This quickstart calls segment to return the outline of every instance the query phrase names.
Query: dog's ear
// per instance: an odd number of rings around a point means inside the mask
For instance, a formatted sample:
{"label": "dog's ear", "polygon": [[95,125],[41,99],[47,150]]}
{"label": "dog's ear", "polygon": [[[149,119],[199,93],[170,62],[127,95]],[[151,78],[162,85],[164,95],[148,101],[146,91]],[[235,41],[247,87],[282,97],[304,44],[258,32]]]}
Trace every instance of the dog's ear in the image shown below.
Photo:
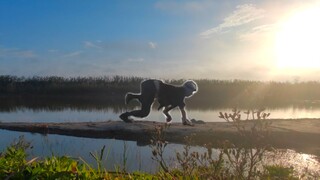
{"label": "dog's ear", "polygon": [[160,104],[158,108],[158,111],[165,106],[161,104]]}

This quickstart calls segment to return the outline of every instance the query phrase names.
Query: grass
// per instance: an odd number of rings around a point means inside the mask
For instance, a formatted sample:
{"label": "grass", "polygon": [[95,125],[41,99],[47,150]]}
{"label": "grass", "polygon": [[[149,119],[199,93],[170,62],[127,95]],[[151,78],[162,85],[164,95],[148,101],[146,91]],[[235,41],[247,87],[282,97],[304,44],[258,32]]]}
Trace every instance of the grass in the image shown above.
{"label": "grass", "polygon": [[[167,169],[160,169],[157,173],[153,174],[141,172],[133,172],[129,173],[120,168],[114,172],[110,172],[103,167],[102,162],[108,155],[108,150],[102,147],[101,150],[91,154],[96,161],[98,166],[94,167],[83,160],[65,156],[56,156],[46,157],[43,159],[36,157],[29,159],[26,153],[26,149],[30,145],[22,138],[15,142],[0,154],[0,179],[289,179],[293,180],[302,178],[309,179],[316,179],[320,177],[319,174],[308,174],[308,172],[302,175],[296,175],[293,167],[287,167],[280,165],[273,165],[263,166],[257,174],[247,175],[248,170],[235,171],[231,162],[225,156],[225,149],[222,148],[218,156],[214,156],[211,145],[207,145],[207,151],[201,153],[196,151],[192,151],[188,144],[185,146],[183,151],[176,154],[176,158],[179,166],[175,167],[167,167]],[[187,137],[185,141],[191,141],[193,137]],[[236,156],[235,150],[230,154]]]}
{"label": "grass", "polygon": [[5,151],[1,153],[0,158],[0,179],[130,179],[143,178],[153,177],[153,175],[140,172],[138,173],[126,173],[125,170],[121,170],[114,172],[110,172],[105,169],[102,164],[103,159],[105,150],[105,146],[101,149],[99,153],[91,153],[92,157],[96,160],[98,166],[95,168],[91,165],[90,165],[80,158],[76,159],[66,156],[54,156],[48,157],[41,159],[37,157],[27,160],[26,150],[29,146],[23,138],[20,138],[18,142],[14,142],[11,146],[7,147]]}

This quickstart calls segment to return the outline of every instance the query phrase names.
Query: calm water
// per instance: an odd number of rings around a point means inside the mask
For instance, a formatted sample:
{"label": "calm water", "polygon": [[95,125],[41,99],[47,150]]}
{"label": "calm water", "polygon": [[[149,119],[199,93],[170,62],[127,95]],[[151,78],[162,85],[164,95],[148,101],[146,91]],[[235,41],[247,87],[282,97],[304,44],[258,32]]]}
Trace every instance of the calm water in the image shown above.
{"label": "calm water", "polygon": [[[100,109],[90,109],[90,110],[71,108],[64,108],[59,110],[39,109],[23,108],[19,108],[13,111],[0,111],[0,121],[3,122],[85,122],[90,121],[94,122],[112,120],[120,120],[118,116],[122,112],[127,111],[124,107],[121,112],[117,109],[110,108]],[[266,109],[265,112],[270,112],[271,114],[269,118],[272,119],[310,118],[320,118],[320,108],[304,107],[298,107],[290,106],[285,108],[270,109]],[[192,109],[188,109],[188,115],[190,119],[195,118],[193,119],[202,120],[208,122],[223,122],[223,119],[218,118],[220,112],[231,112],[231,108],[220,108],[222,109],[200,110]],[[150,115],[143,120],[147,120],[163,122],[166,120],[165,119],[161,111],[157,111],[156,109],[152,109]],[[181,117],[179,109],[175,109],[170,112],[173,118],[173,122],[181,122]]]}
{"label": "calm water", "polygon": [[[116,165],[122,169],[124,165],[124,157],[127,158],[125,166],[128,171],[141,170],[149,172],[155,172],[159,166],[151,159],[151,148],[147,146],[137,146],[136,142],[116,140],[112,139],[96,139],[84,138],[56,135],[49,135],[45,136],[37,134],[0,130],[0,136],[5,138],[0,138],[0,150],[2,150],[21,135],[25,136],[26,139],[32,143],[33,147],[28,153],[32,156],[39,156],[41,157],[53,155],[69,155],[76,158],[81,156],[86,162],[95,163],[89,152],[97,152],[105,145],[108,153],[105,162],[106,169],[114,170]],[[91,109],[69,107],[57,108],[35,108],[19,107],[8,110],[0,110],[0,122],[77,122],[94,121],[119,120],[118,116],[120,112],[126,111],[126,107],[118,108],[89,108]],[[320,118],[320,108],[314,108],[310,106],[302,107],[289,106],[284,108],[270,108],[265,111],[271,113],[270,118]],[[316,159],[317,157],[307,154],[297,153],[291,150],[287,150],[280,156],[282,157],[277,159],[301,169],[307,166],[311,169],[320,169],[320,163]],[[230,112],[232,108],[219,108],[215,109],[208,109],[204,110],[198,109],[188,109],[189,117],[209,122],[223,122],[223,120],[218,118],[219,111],[226,112]],[[176,152],[182,151],[183,145],[171,144],[167,148],[166,153],[166,157],[173,166],[175,165],[174,157]],[[160,111],[153,110],[145,120],[159,121],[164,123],[164,117]],[[180,113],[177,109],[171,112],[174,122],[180,122]],[[204,151],[204,148],[198,147],[192,147],[198,151]]]}

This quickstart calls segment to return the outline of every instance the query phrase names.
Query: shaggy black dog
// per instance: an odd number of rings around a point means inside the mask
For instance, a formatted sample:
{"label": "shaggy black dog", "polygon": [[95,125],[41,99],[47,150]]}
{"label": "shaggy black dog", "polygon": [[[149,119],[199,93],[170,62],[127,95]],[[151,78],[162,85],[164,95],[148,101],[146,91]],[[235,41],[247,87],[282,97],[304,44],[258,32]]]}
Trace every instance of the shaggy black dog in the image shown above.
{"label": "shaggy black dog", "polygon": [[160,105],[158,109],[159,110],[164,107],[163,112],[166,117],[166,120],[168,123],[171,122],[172,118],[169,113],[169,111],[176,107],[179,107],[182,117],[182,123],[185,125],[193,125],[191,121],[187,117],[185,109],[185,104],[184,99],[190,97],[195,93],[196,93],[198,89],[197,85],[194,81],[190,80],[186,81],[180,86],[176,86],[167,84],[160,80],[150,79],[142,82],[140,88],[141,94],[127,93],[125,97],[125,103],[127,104],[133,99],[137,99],[141,104],[141,110],[135,110],[121,114],[120,117],[123,121],[127,122],[131,122],[134,120],[128,117],[131,116],[142,118],[148,116],[150,112],[150,110],[155,98],[157,99]]}

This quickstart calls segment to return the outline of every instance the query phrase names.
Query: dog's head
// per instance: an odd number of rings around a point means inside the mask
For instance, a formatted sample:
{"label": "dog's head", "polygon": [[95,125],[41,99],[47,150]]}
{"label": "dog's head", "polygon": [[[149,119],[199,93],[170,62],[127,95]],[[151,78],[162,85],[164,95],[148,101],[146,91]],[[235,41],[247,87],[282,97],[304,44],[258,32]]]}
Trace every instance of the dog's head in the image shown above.
{"label": "dog's head", "polygon": [[195,93],[198,91],[198,87],[196,83],[195,82],[191,80],[186,80],[188,81],[184,82],[183,86],[185,94],[186,97],[190,97]]}

